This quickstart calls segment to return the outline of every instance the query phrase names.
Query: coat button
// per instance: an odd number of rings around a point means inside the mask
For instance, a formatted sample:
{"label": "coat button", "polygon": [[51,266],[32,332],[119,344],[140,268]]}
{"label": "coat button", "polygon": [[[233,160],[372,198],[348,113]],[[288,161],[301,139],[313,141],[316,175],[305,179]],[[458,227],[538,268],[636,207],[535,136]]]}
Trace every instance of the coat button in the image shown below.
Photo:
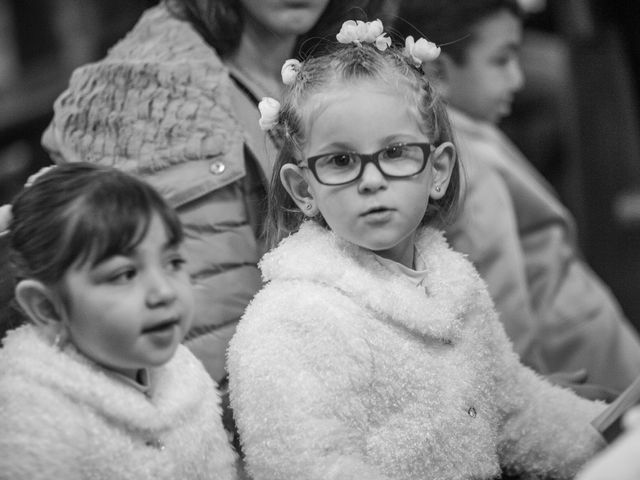
{"label": "coat button", "polygon": [[469,408],[467,412],[470,417],[475,418],[477,414],[476,410],[473,406]]}
{"label": "coat button", "polygon": [[210,172],[214,174],[215,175],[219,175],[223,173],[226,169],[226,165],[221,161],[215,161],[217,162],[213,162],[210,166]]}

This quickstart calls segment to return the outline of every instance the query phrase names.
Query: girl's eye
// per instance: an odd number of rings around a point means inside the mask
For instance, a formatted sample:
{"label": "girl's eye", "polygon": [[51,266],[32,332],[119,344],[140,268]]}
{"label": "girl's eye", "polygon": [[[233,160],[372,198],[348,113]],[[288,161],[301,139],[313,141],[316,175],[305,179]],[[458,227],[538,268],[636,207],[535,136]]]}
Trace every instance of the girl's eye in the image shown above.
{"label": "girl's eye", "polygon": [[387,158],[391,159],[400,158],[403,156],[404,149],[403,147],[399,145],[394,145],[396,146],[391,146],[386,148],[384,152],[384,156]]}
{"label": "girl's eye", "polygon": [[137,271],[133,266],[128,268],[119,270],[112,275],[108,279],[109,283],[120,284],[127,283],[136,277]]}
{"label": "girl's eye", "polygon": [[342,168],[350,166],[353,162],[351,155],[344,153],[346,154],[338,154],[333,156],[329,159],[329,163],[334,166]]}
{"label": "girl's eye", "polygon": [[172,271],[181,271],[186,261],[182,256],[176,255],[178,256],[172,257],[169,261],[169,266]]}

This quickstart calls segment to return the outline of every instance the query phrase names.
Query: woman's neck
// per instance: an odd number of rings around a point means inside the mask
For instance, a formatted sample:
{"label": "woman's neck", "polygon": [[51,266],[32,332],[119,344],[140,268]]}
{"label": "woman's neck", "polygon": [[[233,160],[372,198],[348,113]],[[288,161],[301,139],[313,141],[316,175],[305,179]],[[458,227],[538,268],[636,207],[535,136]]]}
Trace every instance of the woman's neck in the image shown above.
{"label": "woman's neck", "polygon": [[283,87],[280,72],[284,61],[291,57],[297,40],[296,36],[280,37],[268,32],[259,33],[258,29],[246,25],[239,47],[231,54],[225,60],[247,76],[257,84],[264,86],[268,93],[279,98]]}

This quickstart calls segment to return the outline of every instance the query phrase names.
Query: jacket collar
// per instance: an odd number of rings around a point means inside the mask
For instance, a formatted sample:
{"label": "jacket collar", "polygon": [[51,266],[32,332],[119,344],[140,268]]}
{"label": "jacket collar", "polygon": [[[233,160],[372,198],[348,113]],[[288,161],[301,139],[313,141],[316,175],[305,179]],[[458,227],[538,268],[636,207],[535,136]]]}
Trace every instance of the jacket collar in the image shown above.
{"label": "jacket collar", "polygon": [[78,405],[92,410],[113,424],[143,432],[160,432],[174,428],[177,422],[182,422],[189,412],[196,412],[205,395],[213,393],[207,388],[208,377],[204,373],[199,377],[193,375],[194,366],[188,364],[196,362],[183,346],[179,347],[173,359],[161,367],[150,369],[151,394],[147,397],[143,393],[110,374],[80,353],[71,345],[66,345],[62,351],[52,345],[31,325],[25,325],[8,333],[0,353],[6,373],[23,378],[54,391]]}
{"label": "jacket collar", "polygon": [[279,246],[264,256],[260,265],[265,281],[305,281],[332,286],[365,308],[373,312],[376,317],[403,327],[416,334],[452,341],[460,338],[463,317],[476,297],[484,292],[484,285],[471,265],[462,255],[450,249],[440,231],[427,227],[420,231],[416,247],[423,259],[429,272],[423,287],[416,287],[402,275],[392,272],[376,261],[373,253],[339,238],[332,232],[308,220],[297,233],[283,240]]}

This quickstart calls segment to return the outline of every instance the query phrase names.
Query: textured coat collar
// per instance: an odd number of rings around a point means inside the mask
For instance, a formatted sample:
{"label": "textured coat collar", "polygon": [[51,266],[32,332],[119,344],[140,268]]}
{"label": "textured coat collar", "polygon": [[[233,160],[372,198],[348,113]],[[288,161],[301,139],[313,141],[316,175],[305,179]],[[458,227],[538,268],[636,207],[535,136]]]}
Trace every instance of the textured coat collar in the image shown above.
{"label": "textured coat collar", "polygon": [[195,379],[184,376],[194,369],[187,364],[195,361],[183,345],[179,347],[172,361],[158,368],[150,369],[151,393],[148,397],[100,368],[68,344],[63,351],[54,347],[29,324],[8,333],[0,353],[4,367],[3,375],[14,375],[58,391],[79,405],[92,409],[100,416],[113,423],[143,432],[157,433],[174,428],[189,411],[197,411],[197,406],[202,403],[204,395],[213,393],[207,384],[208,378],[203,374]]}
{"label": "textured coat collar", "polygon": [[264,256],[260,265],[265,281],[308,281],[333,287],[374,313],[376,317],[402,326],[413,332],[445,340],[455,340],[460,338],[463,318],[471,306],[478,302],[478,296],[487,296],[484,285],[470,263],[460,254],[451,250],[440,231],[430,228],[425,228],[419,232],[416,248],[423,259],[429,272],[422,288],[413,286],[404,276],[390,271],[379,263],[372,252],[340,239],[336,235],[312,222],[306,222],[297,233],[283,240],[278,247]]}

